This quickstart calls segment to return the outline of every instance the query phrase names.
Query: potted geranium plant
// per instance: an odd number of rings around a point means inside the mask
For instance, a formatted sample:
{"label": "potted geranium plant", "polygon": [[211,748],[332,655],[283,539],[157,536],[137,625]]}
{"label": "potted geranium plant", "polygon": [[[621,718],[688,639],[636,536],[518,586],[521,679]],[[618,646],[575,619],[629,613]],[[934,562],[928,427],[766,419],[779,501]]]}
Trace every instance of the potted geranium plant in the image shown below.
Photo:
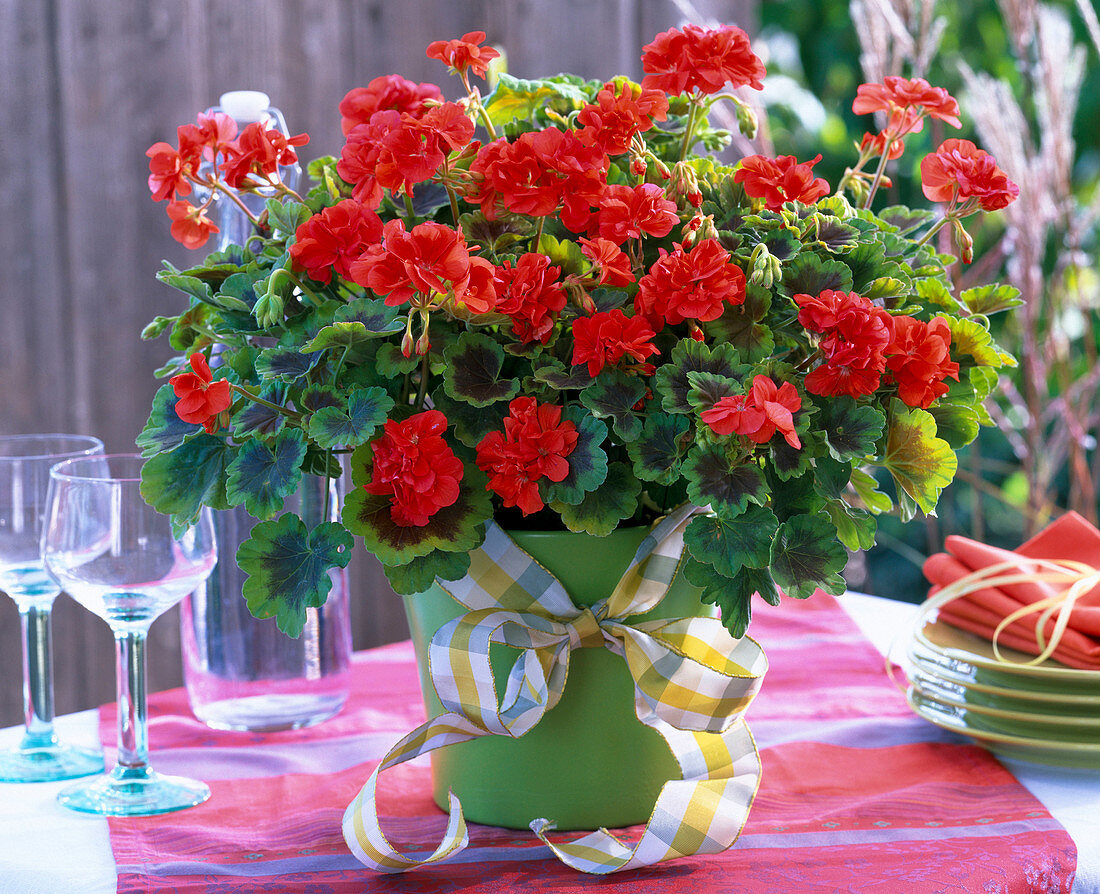
{"label": "potted geranium plant", "polygon": [[[746,133],[755,128],[752,112],[728,89],[760,86],[766,70],[740,29],[683,27],[660,35],[642,51],[644,80],[587,81],[568,75],[525,81],[502,74],[486,97],[474,84],[496,56],[477,32],[427,48],[461,78],[466,95],[449,103],[437,87],[390,76],[349,92],[340,106],[346,145],[308,166],[315,187],[302,197],[280,184],[276,171],[303,142],[251,124],[239,134],[217,115],[180,129],[180,145],[150,149],[154,198],[167,200],[175,236],[195,248],[216,228],[207,211],[212,198],[261,188],[279,193],[253,221],[253,238],[183,271],[168,266],[159,279],[191,296],[184,312],[155,320],[146,336],[167,332],[178,352],[143,433],[145,498],[183,525],[203,506],[246,505],[261,521],[238,553],[250,608],[295,632],[306,607],[324,602],[330,567],[346,565],[353,535],[361,536],[399,594],[414,594],[465,580],[488,529],[558,531],[599,538],[646,526],[686,505],[702,510],[684,517],[678,583],[696,608],[717,604],[731,637],[741,637],[750,621],[750,599],[842,592],[846,552],[871,546],[879,512],[929,513],[956,470],[955,454],[989,419],[982,407],[1008,357],[992,341],[986,316],[1016,303],[1012,290],[995,284],[956,294],[931,236],[948,224],[966,260],[965,215],[1007,205],[1017,190],[989,156],[965,140],[949,140],[923,161],[924,188],[937,210],[871,209],[887,165],[929,115],[958,127],[958,105],[944,90],[897,77],[859,89],[855,110],[886,112],[887,127],[867,138],[837,189],[812,173],[816,160],[752,156],[731,167],[710,157],[730,136],[708,121],[713,103],[731,102]],[[354,482],[340,523],[313,528],[280,507],[303,473],[339,475],[343,455]],[[202,206],[186,202],[192,183],[211,196]]]}

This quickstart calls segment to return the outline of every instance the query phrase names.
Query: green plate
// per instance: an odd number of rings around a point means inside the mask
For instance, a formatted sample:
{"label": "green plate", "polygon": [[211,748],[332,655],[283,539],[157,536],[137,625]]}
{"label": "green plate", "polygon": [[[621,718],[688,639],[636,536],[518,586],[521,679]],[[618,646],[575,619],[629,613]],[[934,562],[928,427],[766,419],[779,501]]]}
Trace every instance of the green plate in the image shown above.
{"label": "green plate", "polygon": [[1100,769],[1100,735],[1092,741],[1068,742],[1037,736],[1024,736],[993,730],[976,725],[974,713],[964,708],[943,705],[923,695],[910,685],[907,695],[908,702],[917,715],[941,728],[968,736],[995,753],[1002,756],[1046,765]]}
{"label": "green plate", "polygon": [[989,695],[969,693],[963,688],[915,671],[910,674],[910,682],[921,695],[945,707],[962,708],[968,712],[969,722],[981,727],[1026,736],[1035,736],[1060,740],[1100,741],[1100,710],[1086,714],[1062,714],[1055,710],[1045,713],[1034,710],[1037,704],[1024,702],[1025,710],[1014,707],[1011,700],[982,701],[983,697],[988,700]]}
{"label": "green plate", "polygon": [[996,685],[1012,687],[1021,686],[1032,690],[1067,691],[1100,695],[1100,670],[1087,670],[1071,668],[1049,659],[1040,665],[1022,664],[1035,657],[1010,649],[1000,649],[1004,661],[998,661],[990,641],[937,620],[930,620],[913,634],[914,642],[926,650],[973,667],[976,679]]}
{"label": "green plate", "polygon": [[910,663],[920,671],[950,683],[962,686],[972,695],[979,693],[990,696],[995,700],[1006,698],[1023,702],[1054,706],[1052,710],[1065,711],[1072,708],[1086,713],[1090,711],[1100,712],[1100,693],[1091,693],[1087,690],[1082,691],[1075,685],[1072,690],[1044,680],[1027,677],[1009,677],[999,685],[989,679],[987,672],[957,658],[949,658],[938,652],[921,648],[915,643],[911,643],[907,655]]}

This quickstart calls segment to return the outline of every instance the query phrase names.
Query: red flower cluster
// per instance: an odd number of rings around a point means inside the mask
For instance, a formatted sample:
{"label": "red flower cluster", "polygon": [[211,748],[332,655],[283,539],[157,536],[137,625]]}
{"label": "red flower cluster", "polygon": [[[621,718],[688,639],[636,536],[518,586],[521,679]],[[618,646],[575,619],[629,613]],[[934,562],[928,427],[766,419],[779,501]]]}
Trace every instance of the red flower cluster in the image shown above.
{"label": "red flower cluster", "polygon": [[490,220],[497,219],[499,207],[517,213],[537,217],[550,216],[561,206],[561,222],[574,233],[586,229],[592,206],[598,204],[605,185],[609,157],[598,147],[584,145],[575,131],[563,132],[553,127],[540,131],[521,134],[513,143],[501,138],[481,147],[469,170],[478,180],[478,188],[467,200],[481,205],[483,213]]}
{"label": "red flower cluster", "polygon": [[628,152],[634,134],[651,130],[654,121],[666,121],[669,103],[667,95],[663,90],[639,88],[635,90],[629,82],[623,82],[617,94],[613,83],[606,84],[597,94],[596,103],[587,106],[578,113],[577,122],[582,128],[579,133],[581,140],[590,145],[597,146],[610,156]]}
{"label": "red flower cluster", "polygon": [[681,29],[674,28],[657,35],[653,41],[644,47],[641,59],[645,76],[642,82],[643,89],[657,89],[673,95],[696,90],[704,94],[716,94],[728,84],[733,87],[750,86],[758,90],[763,88],[762,79],[766,73],[765,66],[752,50],[746,32],[734,26],[721,25],[714,29],[704,29],[697,25],[687,24]]}
{"label": "red flower cluster", "polygon": [[853,103],[853,111],[857,114],[865,114],[884,110],[890,118],[885,132],[894,138],[922,130],[924,117],[929,116],[943,121],[956,128],[961,127],[958,102],[943,88],[934,87],[922,78],[908,79],[898,76],[887,76],[883,83],[863,84],[857,88],[857,96]]}
{"label": "red flower cluster", "polygon": [[719,435],[728,435],[734,433],[747,437],[755,443],[767,443],[778,431],[792,448],[801,449],[801,443],[795,431],[793,414],[801,408],[801,399],[792,383],[786,382],[779,386],[768,376],[757,374],[747,395],[734,395],[722,397],[712,408],[702,412],[700,419]]}
{"label": "red flower cluster", "polygon": [[478,257],[471,257],[461,232],[432,221],[421,223],[406,233],[403,221],[396,219],[385,223],[382,243],[370,245],[350,266],[350,277],[357,283],[385,297],[385,303],[395,307],[409,301],[415,307],[427,307],[444,295],[478,313],[489,311],[495,302],[492,280],[493,267],[489,261]]}
{"label": "red flower cluster", "polygon": [[931,201],[952,203],[956,200],[974,199],[985,212],[1004,208],[1019,196],[1019,188],[997,165],[993,157],[970,141],[959,139],[947,139],[935,152],[928,155],[921,162],[922,189],[926,197]]}
{"label": "red flower cluster", "polygon": [[496,311],[511,317],[514,334],[525,344],[537,340],[545,345],[550,339],[557,313],[563,309],[567,301],[564,288],[558,280],[562,268],[551,265],[548,256],[532,252],[523,255],[513,264],[509,261],[495,268]]}
{"label": "red flower cluster", "polygon": [[509,403],[509,414],[504,420],[504,432],[496,431],[488,433],[477,446],[477,467],[490,475],[487,488],[501,496],[505,507],[518,506],[525,516],[538,511],[544,507],[537,484],[543,478],[558,483],[568,475],[569,465],[566,459],[575,448],[578,438],[576,427],[571,421],[561,421],[562,408],[549,404],[540,404],[532,397],[520,396]]}
{"label": "red flower cluster", "polygon": [[391,419],[385,422],[383,434],[372,443],[373,465],[371,481],[363,486],[368,493],[391,497],[391,518],[396,525],[403,527],[423,527],[439,509],[455,504],[460,492],[459,483],[463,476],[463,465],[443,438],[447,425],[447,418],[438,410],[427,410],[400,422]]}
{"label": "red flower cluster", "polygon": [[709,321],[721,316],[727,304],[741,305],[745,298],[745,278],[741,269],[731,261],[728,251],[715,239],[705,239],[698,242],[687,252],[679,244],[671,254],[661,250],[661,256],[639,282],[639,290],[635,298],[635,313],[646,318],[655,331],[660,331],[666,324],[677,324],[686,320]]}
{"label": "red flower cluster", "polygon": [[473,136],[474,124],[456,102],[430,107],[424,114],[399,113],[393,110],[375,112],[367,123],[354,126],[349,132],[337,166],[338,175],[353,185],[353,198],[373,208],[381,204],[383,189],[394,191],[402,190],[412,196],[413,187],[435,175],[450,152],[465,147]]}
{"label": "red flower cluster", "polygon": [[443,103],[444,97],[438,86],[430,83],[416,83],[397,75],[388,75],[375,78],[365,87],[352,88],[339,103],[342,133],[346,136],[356,125],[368,123],[376,111],[391,110],[419,117],[428,107],[429,102]]}
{"label": "red flower cluster", "polygon": [[278,130],[265,128],[261,122],[253,122],[244,128],[236,140],[223,146],[225,158],[221,168],[226,184],[235,189],[251,186],[250,175],[255,175],[261,180],[269,180],[271,175],[276,173],[279,165],[292,165],[299,159],[293,148],[305,145],[310,141],[308,135],[304,133],[287,138]]}
{"label": "red flower cluster", "polygon": [[829,192],[829,184],[822,178],[814,178],[812,171],[813,166],[823,157],[819,153],[813,160],[799,164],[794,156],[781,156],[774,158],[758,155],[742,158],[739,169],[734,176],[735,182],[744,184],[745,191],[751,198],[764,198],[767,210],[778,211],[785,202],[791,201],[811,204]]}
{"label": "red flower cluster", "polygon": [[210,235],[221,231],[206,214],[206,206],[196,207],[185,201],[174,200],[169,202],[166,211],[172,222],[170,229],[172,237],[189,249],[197,249],[206,243]]}
{"label": "red flower cluster", "polygon": [[894,337],[887,351],[888,355],[886,364],[890,378],[898,384],[898,397],[908,405],[926,409],[937,399],[947,393],[949,387],[942,381],[949,376],[958,381],[959,364],[950,360],[951,329],[947,321],[939,316],[927,324],[908,316],[898,316],[893,319]]}
{"label": "red flower cluster", "polygon": [[[628,317],[620,308],[575,319],[572,326],[574,341],[572,365],[587,364],[589,374],[594,377],[608,364],[614,364],[627,355],[642,364],[649,355],[660,353],[652,341],[656,334],[643,316]],[[645,375],[652,375],[652,366],[646,363]]]}
{"label": "red flower cluster", "polygon": [[581,237],[578,241],[581,247],[582,254],[592,262],[598,285],[624,286],[634,282],[636,278],[632,272],[630,259],[613,241],[603,238],[589,239]]}
{"label": "red flower cluster", "polygon": [[334,271],[342,277],[351,278],[350,265],[369,246],[382,240],[383,224],[376,213],[353,199],[347,199],[310,217],[297,228],[295,242],[288,251],[296,269],[305,270],[308,276],[318,282],[329,283]]}
{"label": "red flower cluster", "polygon": [[178,400],[175,406],[176,413],[182,421],[202,425],[207,433],[212,433],[219,428],[223,420],[219,418],[232,405],[232,389],[229,380],[213,382],[211,370],[203,354],[196,352],[191,354],[189,360],[192,372],[175,375],[169,381]]}
{"label": "red flower cluster", "polygon": [[644,233],[659,238],[666,236],[680,222],[676,204],[665,197],[664,190],[656,184],[644,183],[633,187],[625,185],[608,185],[604,190],[599,202],[599,208],[591,216],[587,229],[620,246],[629,239],[640,239]]}
{"label": "red flower cluster", "polygon": [[462,75],[467,71],[484,79],[490,63],[500,55],[498,51],[490,47],[479,46],[486,38],[484,31],[468,32],[460,39],[434,41],[427,46],[426,56],[442,61]]}
{"label": "red flower cluster", "polygon": [[794,295],[793,299],[799,307],[798,320],[808,330],[822,335],[819,347],[826,360],[806,376],[806,390],[813,394],[830,396],[845,395],[856,397],[873,393],[879,386],[885,365],[885,354],[893,334],[893,319],[889,313],[861,295],[826,289],[816,297],[805,294]]}

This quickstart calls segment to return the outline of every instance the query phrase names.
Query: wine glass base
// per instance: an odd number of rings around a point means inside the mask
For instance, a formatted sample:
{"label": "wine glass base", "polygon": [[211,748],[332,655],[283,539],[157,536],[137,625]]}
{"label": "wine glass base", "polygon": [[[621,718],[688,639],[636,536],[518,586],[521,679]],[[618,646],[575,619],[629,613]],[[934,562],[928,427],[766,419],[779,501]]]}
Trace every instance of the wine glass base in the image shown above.
{"label": "wine glass base", "polygon": [[146,816],[167,813],[195,806],[207,800],[211,793],[207,785],[199,781],[182,777],[162,775],[152,770],[134,771],[122,771],[117,768],[108,775],[67,787],[58,794],[58,802],[65,807],[80,812],[112,816]]}
{"label": "wine glass base", "polygon": [[0,782],[13,783],[25,783],[55,781],[102,773],[105,765],[102,753],[92,749],[60,744],[54,744],[37,747],[23,747],[0,752]]}

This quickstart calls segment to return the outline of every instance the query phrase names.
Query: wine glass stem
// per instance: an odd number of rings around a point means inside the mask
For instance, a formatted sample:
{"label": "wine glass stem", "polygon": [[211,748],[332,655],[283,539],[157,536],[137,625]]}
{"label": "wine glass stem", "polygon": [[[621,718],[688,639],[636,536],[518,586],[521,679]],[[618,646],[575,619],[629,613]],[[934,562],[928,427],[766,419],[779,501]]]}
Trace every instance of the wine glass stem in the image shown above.
{"label": "wine glass stem", "polygon": [[23,668],[25,732],[22,748],[39,748],[57,744],[57,739],[53,728],[54,710],[50,621],[51,606],[21,608],[20,612],[23,637]]}
{"label": "wine glass stem", "polygon": [[120,631],[115,632],[117,671],[118,742],[117,772],[140,775],[148,771],[147,685],[146,680],[146,630]]}

